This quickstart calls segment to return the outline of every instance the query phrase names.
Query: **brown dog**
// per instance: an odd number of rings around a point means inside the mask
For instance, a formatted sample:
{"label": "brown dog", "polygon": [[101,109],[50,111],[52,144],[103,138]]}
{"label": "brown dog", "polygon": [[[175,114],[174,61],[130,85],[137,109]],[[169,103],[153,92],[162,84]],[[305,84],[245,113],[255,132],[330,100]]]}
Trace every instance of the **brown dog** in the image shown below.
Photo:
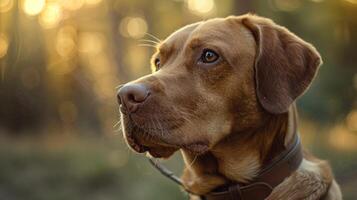
{"label": "brown dog", "polygon": [[[209,196],[210,192],[221,191],[233,184],[237,193],[230,192],[231,199],[308,200],[320,199],[337,200],[342,199],[339,187],[335,181],[328,163],[317,159],[304,152],[303,159],[298,160],[298,152],[295,161],[297,168],[287,169],[288,175],[276,183],[268,185],[272,181],[268,180],[261,183],[271,190],[261,197],[261,189],[257,188],[245,198],[240,186],[248,186],[258,178],[262,170],[270,163],[279,162],[285,164],[289,162],[274,160],[289,149],[297,137],[295,129],[289,128],[295,100],[309,87],[321,63],[321,59],[315,48],[284,28],[265,18],[252,15],[245,15],[236,17],[219,18],[188,25],[175,32],[158,45],[157,52],[153,57],[152,65],[156,69],[154,73],[124,85],[118,93],[125,139],[135,151],[142,153],[147,151],[154,157],[168,157],[180,149],[184,158],[186,166],[182,179],[186,190],[209,199],[229,199],[228,197],[214,198]],[[275,171],[271,178],[282,175]]]}

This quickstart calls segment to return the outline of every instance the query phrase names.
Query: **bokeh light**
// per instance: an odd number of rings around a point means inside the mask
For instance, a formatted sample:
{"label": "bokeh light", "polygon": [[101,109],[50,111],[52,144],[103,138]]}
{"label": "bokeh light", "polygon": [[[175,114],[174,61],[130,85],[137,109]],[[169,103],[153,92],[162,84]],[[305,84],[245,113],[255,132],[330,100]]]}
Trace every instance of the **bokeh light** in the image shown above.
{"label": "bokeh light", "polygon": [[284,11],[289,12],[293,11],[297,9],[301,6],[301,1],[299,0],[271,0],[274,2],[272,2],[275,8],[281,11]]}
{"label": "bokeh light", "polygon": [[344,1],[348,2],[352,4],[357,4],[357,0],[346,0]]}
{"label": "bokeh light", "polygon": [[105,38],[102,34],[98,33],[88,32],[84,32],[79,35],[78,50],[79,52],[83,53],[92,54],[93,55],[97,54],[103,50],[103,46],[104,44]]}
{"label": "bokeh light", "polygon": [[332,129],[331,130],[329,136],[329,143],[334,147],[339,150],[346,151],[352,151],[357,149],[357,135],[348,130],[345,126],[339,125],[338,125]]}
{"label": "bokeh light", "polygon": [[207,14],[214,10],[215,4],[214,0],[187,0],[187,5],[190,10],[194,13],[199,14]]}
{"label": "bokeh light", "polygon": [[142,38],[145,34],[146,33],[148,28],[147,23],[142,17],[125,17],[121,22],[119,26],[119,30],[122,35],[126,37],[131,37],[135,39]]}
{"label": "bokeh light", "polygon": [[70,57],[74,54],[76,49],[76,45],[74,37],[76,36],[76,30],[71,26],[65,26],[60,29],[57,35],[56,42],[56,48],[57,52],[60,56],[65,58]]}
{"label": "bokeh light", "polygon": [[[159,0],[151,1],[127,0],[0,0],[0,158],[0,178],[1,192],[10,198],[23,197],[30,199],[55,199],[60,193],[63,199],[75,199],[82,197],[88,200],[103,199],[184,199],[183,194],[174,185],[159,177],[141,157],[132,155],[123,138],[116,95],[118,86],[150,73],[150,58],[155,50],[155,43],[169,35],[184,25],[211,18],[242,14],[248,11],[268,17],[291,30],[305,40],[312,43],[321,54],[324,63],[311,88],[299,101],[300,120],[299,127],[304,146],[323,159],[329,160],[339,183],[344,191],[345,200],[354,200],[357,195],[355,174],[357,149],[357,71],[354,50],[356,46],[357,0],[293,0],[243,1],[229,0],[225,1],[211,0]],[[182,166],[181,160],[172,158],[175,164],[178,175]],[[146,187],[143,191],[137,193],[136,187]],[[32,185],[30,193],[23,188]],[[23,158],[36,158],[36,166],[33,160]],[[137,182],[138,176],[145,182]],[[11,165],[14,161],[22,166]],[[52,187],[55,178],[57,187]]]}
{"label": "bokeh light", "polygon": [[8,11],[12,9],[10,8],[12,8],[14,3],[13,0],[0,0],[0,13],[3,13]]}
{"label": "bokeh light", "polygon": [[62,5],[65,9],[72,10],[72,11],[80,9],[84,4],[85,3],[84,0],[62,0],[60,1]]}
{"label": "bokeh light", "polygon": [[60,22],[62,15],[62,11],[60,5],[57,3],[50,3],[48,4],[47,4],[44,10],[41,14],[39,19],[39,23],[40,23],[42,27],[47,28],[54,28]]}
{"label": "bokeh light", "polygon": [[102,0],[87,0],[84,2],[88,5],[96,5],[102,2]]}
{"label": "bokeh light", "polygon": [[43,9],[44,8],[46,3],[45,0],[24,0],[22,3],[22,7],[25,13],[29,15],[36,15],[40,13]]}
{"label": "bokeh light", "polygon": [[6,55],[7,53],[9,44],[8,39],[6,35],[2,33],[0,33],[0,59]]}

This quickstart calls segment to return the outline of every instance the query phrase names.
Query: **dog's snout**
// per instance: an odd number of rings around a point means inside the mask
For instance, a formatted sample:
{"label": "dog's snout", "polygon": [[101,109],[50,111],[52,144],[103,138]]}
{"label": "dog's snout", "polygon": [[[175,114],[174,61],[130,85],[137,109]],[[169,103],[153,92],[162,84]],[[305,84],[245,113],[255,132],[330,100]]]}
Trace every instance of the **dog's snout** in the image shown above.
{"label": "dog's snout", "polygon": [[139,105],[143,103],[147,98],[150,94],[150,90],[143,84],[135,83],[131,83],[133,84],[128,84],[123,86],[118,92],[118,95],[117,95],[119,103],[120,104],[128,111],[132,113],[136,111],[138,109]]}

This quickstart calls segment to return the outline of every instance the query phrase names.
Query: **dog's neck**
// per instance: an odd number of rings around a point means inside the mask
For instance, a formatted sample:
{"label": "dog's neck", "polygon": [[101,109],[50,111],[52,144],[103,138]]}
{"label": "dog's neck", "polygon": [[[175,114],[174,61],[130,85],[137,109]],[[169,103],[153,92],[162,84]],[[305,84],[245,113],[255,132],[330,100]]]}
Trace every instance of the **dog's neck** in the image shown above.
{"label": "dog's neck", "polygon": [[255,178],[263,167],[270,161],[286,149],[286,146],[292,142],[295,132],[295,122],[292,122],[294,112],[291,112],[279,115],[270,116],[265,124],[261,128],[251,131],[232,133],[212,148],[210,152],[202,155],[195,155],[187,151],[183,150],[182,151],[186,166],[184,173],[182,178],[186,187],[191,191],[198,194],[205,194],[218,187],[234,182],[246,183]]}

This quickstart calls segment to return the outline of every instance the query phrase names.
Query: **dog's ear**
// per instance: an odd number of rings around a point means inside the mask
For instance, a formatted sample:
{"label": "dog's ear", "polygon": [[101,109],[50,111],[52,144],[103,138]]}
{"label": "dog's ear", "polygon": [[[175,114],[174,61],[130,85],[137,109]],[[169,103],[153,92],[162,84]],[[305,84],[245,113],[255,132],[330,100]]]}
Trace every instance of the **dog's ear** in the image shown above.
{"label": "dog's ear", "polygon": [[242,19],[242,23],[251,31],[255,39],[257,46],[257,50],[255,64],[255,71],[256,91],[258,100],[264,109],[271,113],[276,114],[287,112],[290,106],[308,87],[312,81],[319,67],[322,62],[319,54],[312,45],[304,41],[283,27],[277,25],[270,20],[260,17],[248,15]]}

